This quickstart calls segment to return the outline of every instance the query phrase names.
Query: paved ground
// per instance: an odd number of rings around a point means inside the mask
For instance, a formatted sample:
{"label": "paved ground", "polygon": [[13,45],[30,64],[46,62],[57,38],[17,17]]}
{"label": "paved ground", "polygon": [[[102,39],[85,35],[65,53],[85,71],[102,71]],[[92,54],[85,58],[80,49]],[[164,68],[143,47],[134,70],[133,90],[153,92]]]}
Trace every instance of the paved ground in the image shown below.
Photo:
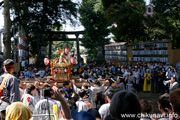
{"label": "paved ground", "polygon": [[136,95],[140,98],[138,99],[143,99],[148,100],[148,102],[152,105],[153,105],[154,110],[153,113],[159,113],[157,101],[159,96],[161,95],[157,94],[151,93],[146,93],[140,92]]}

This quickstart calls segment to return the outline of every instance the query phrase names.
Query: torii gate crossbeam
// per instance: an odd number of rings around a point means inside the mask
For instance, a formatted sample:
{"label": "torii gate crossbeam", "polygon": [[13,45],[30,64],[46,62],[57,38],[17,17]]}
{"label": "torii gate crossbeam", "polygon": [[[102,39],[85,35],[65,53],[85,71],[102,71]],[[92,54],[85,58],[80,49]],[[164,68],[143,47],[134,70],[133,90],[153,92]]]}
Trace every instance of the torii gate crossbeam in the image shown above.
{"label": "torii gate crossbeam", "polygon": [[[49,41],[49,59],[51,59],[51,55],[52,41],[76,41],[77,52],[77,56],[78,64],[80,63],[80,54],[79,45],[79,41],[83,41],[85,39],[79,38],[79,35],[82,34],[82,35],[85,34],[85,31],[70,31],[66,32],[62,31],[58,32],[60,31],[46,31],[42,33],[50,35],[50,37],[53,39],[46,40]],[[60,35],[64,36],[62,38],[58,38],[54,39],[53,38],[52,36],[54,35]],[[76,37],[76,39],[72,38],[68,38],[64,37],[67,36],[68,35],[75,35]]]}

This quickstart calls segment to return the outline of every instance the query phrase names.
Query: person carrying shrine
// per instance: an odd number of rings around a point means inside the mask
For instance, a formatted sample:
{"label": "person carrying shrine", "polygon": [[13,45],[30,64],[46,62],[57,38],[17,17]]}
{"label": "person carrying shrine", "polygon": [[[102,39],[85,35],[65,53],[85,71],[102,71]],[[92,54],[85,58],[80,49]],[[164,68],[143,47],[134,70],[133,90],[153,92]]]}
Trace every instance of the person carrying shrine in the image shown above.
{"label": "person carrying shrine", "polygon": [[14,63],[12,59],[8,59],[6,60],[5,60],[3,64],[4,64],[4,67],[3,68],[5,72],[4,74],[0,76],[0,86],[1,84],[0,89],[0,102],[1,112],[6,110],[6,107],[12,103],[18,101],[20,101],[20,94],[19,87],[19,83],[16,77],[11,74],[14,72]]}

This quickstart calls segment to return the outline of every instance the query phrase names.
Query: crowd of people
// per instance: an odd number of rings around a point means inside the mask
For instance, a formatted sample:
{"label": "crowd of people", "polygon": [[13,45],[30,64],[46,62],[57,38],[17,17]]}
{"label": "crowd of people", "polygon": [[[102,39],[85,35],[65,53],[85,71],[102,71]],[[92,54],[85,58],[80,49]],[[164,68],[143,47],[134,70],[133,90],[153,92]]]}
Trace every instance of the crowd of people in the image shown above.
{"label": "crowd of people", "polygon": [[[124,83],[124,88],[127,89],[134,89],[138,92],[142,90],[142,91],[147,92],[158,93],[160,94],[171,91],[171,89],[176,89],[179,85],[180,64],[180,62],[174,67],[168,63],[164,63],[158,62],[160,63],[154,62],[148,63],[139,62],[134,65],[128,65],[124,63],[121,65],[116,65],[109,62],[109,63],[98,65],[93,64],[95,63],[91,63],[84,65],[78,65],[73,67],[71,71],[72,75],[77,77],[81,79],[85,79],[89,81],[92,81],[96,79],[102,79],[106,80],[111,79],[113,82],[113,78],[116,82],[118,79],[122,79],[120,81]],[[51,76],[51,71],[49,67],[39,67],[39,69],[33,66],[28,66],[23,68],[25,69],[16,74],[16,76],[21,79],[23,78],[26,79],[37,78],[38,75],[38,79],[42,79],[46,76]],[[39,65],[42,66],[44,65]]]}
{"label": "crowd of people", "polygon": [[83,65],[78,68],[76,68],[72,71],[73,75],[79,75],[80,78],[87,79],[89,81],[97,79],[102,80],[100,79],[109,80],[110,84],[115,83],[117,84],[115,86],[121,87],[121,89],[135,90],[137,92],[141,91],[146,92],[158,93],[160,94],[171,91],[179,87],[179,80],[180,66],[180,62],[174,67],[168,63],[155,63],[157,62],[145,63],[139,62],[134,65],[128,65],[124,63],[120,66],[121,65],[116,65],[109,62],[109,63],[101,65],[97,65],[97,66],[93,63],[87,65]]}
{"label": "crowd of people", "polygon": [[[41,67],[38,69],[32,66],[23,67],[23,70],[18,73],[14,73],[14,62],[10,59],[4,60],[4,74],[0,76],[0,84],[1,82],[0,93],[1,99],[0,103],[1,119],[14,120],[45,120],[54,119],[50,114],[55,114],[56,118],[62,120],[66,119],[79,120],[110,120],[133,119],[152,120],[159,119],[164,120],[175,119],[172,117],[180,118],[180,104],[179,100],[180,96],[179,82],[180,62],[176,64],[176,69],[168,63],[158,63],[154,62],[150,63],[145,63],[139,62],[133,65],[128,65],[124,63],[121,65],[115,65],[110,62],[99,65],[91,63],[85,65],[81,64],[72,67],[72,75],[78,77],[82,84],[82,86],[78,88],[78,80],[63,81],[63,86],[58,86],[57,82],[53,80],[44,80],[44,76],[51,76],[50,67],[45,68]],[[162,116],[147,116],[153,112],[153,108],[146,99],[138,100],[137,94],[142,91],[147,92],[157,93],[161,95],[158,100],[158,109]],[[27,83],[24,89],[22,78],[23,79],[34,79],[34,84]],[[177,114],[177,116],[173,116],[173,114]]]}

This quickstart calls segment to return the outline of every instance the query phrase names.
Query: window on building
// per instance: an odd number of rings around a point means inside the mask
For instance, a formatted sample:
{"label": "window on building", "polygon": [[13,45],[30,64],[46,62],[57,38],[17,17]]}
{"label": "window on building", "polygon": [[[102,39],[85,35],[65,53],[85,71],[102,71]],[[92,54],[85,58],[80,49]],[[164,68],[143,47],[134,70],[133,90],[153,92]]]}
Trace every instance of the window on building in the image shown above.
{"label": "window on building", "polygon": [[148,13],[151,13],[152,12],[151,8],[148,8]]}

